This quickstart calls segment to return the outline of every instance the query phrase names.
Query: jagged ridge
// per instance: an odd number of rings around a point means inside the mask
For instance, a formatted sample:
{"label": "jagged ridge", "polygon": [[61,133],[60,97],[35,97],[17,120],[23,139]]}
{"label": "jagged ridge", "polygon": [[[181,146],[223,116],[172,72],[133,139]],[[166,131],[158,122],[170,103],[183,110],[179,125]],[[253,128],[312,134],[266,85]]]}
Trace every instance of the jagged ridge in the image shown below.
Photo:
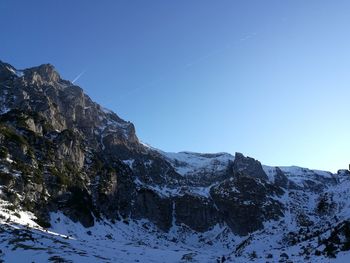
{"label": "jagged ridge", "polygon": [[[225,153],[216,154],[180,153],[175,154],[165,153],[142,144],[137,138],[133,124],[123,120],[114,113],[105,109],[90,99],[81,88],[61,78],[52,65],[48,64],[23,70],[17,70],[10,65],[0,62],[0,69],[0,173],[1,199],[9,201],[14,205],[33,212],[37,218],[37,222],[46,227],[50,227],[50,213],[60,211],[74,221],[78,221],[87,227],[93,226],[97,220],[123,221],[147,219],[163,231],[167,232],[174,227],[186,226],[195,231],[203,232],[208,231],[218,225],[227,226],[233,234],[244,236],[262,229],[267,222],[284,220],[285,224],[294,224],[294,228],[315,226],[314,222],[322,223],[324,215],[307,207],[294,207],[293,203],[321,202],[323,194],[329,188],[339,185],[348,172],[342,171],[337,174],[315,171],[299,168],[285,168],[263,166],[257,161],[238,153],[234,157]],[[304,196],[305,191],[310,195]]]}

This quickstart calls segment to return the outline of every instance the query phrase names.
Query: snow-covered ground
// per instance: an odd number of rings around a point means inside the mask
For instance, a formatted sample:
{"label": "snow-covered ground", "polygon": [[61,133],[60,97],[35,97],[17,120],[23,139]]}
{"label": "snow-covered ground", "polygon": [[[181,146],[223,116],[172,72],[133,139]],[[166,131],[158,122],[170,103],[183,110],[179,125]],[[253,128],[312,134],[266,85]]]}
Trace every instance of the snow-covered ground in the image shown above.
{"label": "snow-covered ground", "polygon": [[[320,196],[316,193],[304,196],[302,192],[295,191],[286,193],[280,200],[288,207],[285,217],[278,221],[272,221],[266,222],[263,230],[257,231],[248,236],[242,237],[233,235],[225,225],[217,225],[210,231],[203,233],[197,233],[184,226],[173,226],[168,233],[161,232],[151,223],[145,220],[112,223],[106,220],[96,222],[94,227],[86,228],[79,223],[74,223],[61,213],[51,213],[52,228],[44,229],[34,222],[35,216],[29,212],[21,211],[4,201],[0,201],[0,259],[6,262],[118,262],[153,262],[157,263],[168,262],[219,262],[224,257],[227,262],[241,263],[246,262],[292,262],[296,263],[309,262],[328,262],[332,263],[349,262],[350,258],[350,252],[340,252],[335,259],[314,255],[318,245],[317,236],[293,245],[286,242],[286,233],[300,231],[297,226],[296,221],[297,210],[307,206],[309,211],[314,211],[316,204],[316,200]],[[350,219],[350,180],[345,179],[337,185],[326,190],[332,194],[334,199],[339,205],[341,219]],[[317,227],[323,228],[321,221],[314,217]],[[323,236],[330,235],[329,231],[324,231]],[[309,257],[304,253],[307,249],[310,253]]]}
{"label": "snow-covered ground", "polygon": [[229,162],[234,160],[234,156],[230,154],[226,153],[208,154],[204,154],[189,152],[183,152],[175,153],[165,152],[158,150],[173,166],[178,173],[183,176],[192,175],[196,173],[206,172],[209,173],[215,173],[223,171],[227,168]]}
{"label": "snow-covered ground", "polygon": [[192,258],[197,262],[215,262],[217,258],[230,253],[230,246],[242,239],[229,233],[225,226],[216,226],[211,231],[199,234],[192,231],[185,227],[174,227],[167,233],[160,232],[151,223],[144,221],[117,222],[113,224],[108,221],[97,221],[94,227],[86,228],[79,223],[75,223],[60,213],[51,214],[52,227],[48,229],[43,229],[34,222],[35,217],[30,213],[15,211],[6,208],[11,204],[2,201],[0,206],[1,211],[0,215],[0,258],[6,262],[84,262],[188,262]]}
{"label": "snow-covered ground", "polygon": [[278,168],[287,176],[289,180],[293,182],[297,185],[303,187],[306,180],[311,180],[319,181],[323,179],[325,180],[329,180],[336,179],[335,175],[330,172],[326,171],[317,170],[313,170],[306,168],[295,166],[286,166],[274,167],[265,165],[261,165],[264,171],[267,175],[269,179],[269,181],[273,183],[274,181],[275,176],[277,173],[277,168]]}

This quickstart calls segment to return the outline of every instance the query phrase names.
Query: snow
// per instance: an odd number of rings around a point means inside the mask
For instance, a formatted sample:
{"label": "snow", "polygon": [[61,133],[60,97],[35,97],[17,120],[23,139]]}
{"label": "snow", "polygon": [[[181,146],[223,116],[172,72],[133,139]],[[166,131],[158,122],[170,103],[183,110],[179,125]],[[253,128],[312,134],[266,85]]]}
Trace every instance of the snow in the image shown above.
{"label": "snow", "polygon": [[8,162],[11,163],[13,163],[14,162],[9,155],[4,159]]}
{"label": "snow", "polygon": [[23,77],[24,76],[24,72],[21,70],[16,70],[15,73],[17,77]]}
{"label": "snow", "polygon": [[14,68],[6,66],[7,70],[9,70],[10,71],[18,77],[22,77],[24,74],[22,70],[15,70]]}
{"label": "snow", "polygon": [[188,190],[189,193],[200,196],[207,198],[211,197],[210,196],[210,188],[213,186],[208,186],[210,187],[190,187]]}
{"label": "snow", "polygon": [[267,165],[262,165],[262,167],[264,171],[268,177],[269,181],[273,183],[274,183],[276,172],[277,174],[276,169],[276,167],[266,166]]}
{"label": "snow", "polygon": [[131,159],[127,160],[123,160],[122,162],[127,165],[132,169],[133,164],[135,160],[134,159]]}
{"label": "snow", "polygon": [[103,107],[101,107],[103,112],[107,114],[113,114],[113,111],[107,108]]}
{"label": "snow", "polygon": [[[6,102],[6,98],[8,94],[8,91],[4,89],[3,91],[3,95],[1,96],[0,97],[0,114],[4,114],[10,111],[11,109],[7,107]],[[10,88],[5,85],[1,84],[1,85],[6,87],[8,88]]]}
{"label": "snow", "polygon": [[210,189],[216,185],[218,184],[216,183],[215,183],[207,187],[188,186],[174,187],[173,188],[166,186],[162,186],[154,184],[154,185],[149,184],[145,184],[138,179],[137,180],[136,178],[135,183],[138,187],[147,189],[152,190],[152,191],[157,193],[160,197],[168,197],[183,196],[186,194],[197,196],[199,197],[210,198]]}
{"label": "snow", "polygon": [[16,74],[16,72],[12,67],[6,66],[6,69],[14,74]]}
{"label": "snow", "polygon": [[103,138],[111,134],[115,134],[120,135],[125,139],[129,139],[129,133],[130,123],[128,122],[118,122],[114,120],[109,117],[107,117],[107,122],[103,117],[99,120],[102,121],[101,125],[98,127],[100,136],[101,136],[101,143],[103,147],[104,150],[105,148],[105,147],[103,143]]}
{"label": "snow", "polygon": [[283,166],[275,167],[264,165],[262,165],[264,171],[268,177],[269,181],[274,184],[275,177],[277,173],[277,168],[278,168],[286,175],[289,180],[293,182],[299,186],[303,187],[306,180],[316,181],[320,179],[333,179],[337,176],[328,171],[314,170],[296,166]]}
{"label": "snow", "polygon": [[[333,263],[350,262],[350,252],[340,252],[335,259],[327,258],[323,256],[307,258],[298,254],[306,244],[305,242],[292,246],[288,246],[283,242],[282,221],[269,221],[264,224],[264,229],[243,237],[236,236],[230,233],[226,225],[216,225],[209,231],[202,233],[197,233],[185,227],[176,225],[175,213],[173,216],[173,225],[168,234],[158,231],[153,224],[146,220],[132,221],[127,224],[120,221],[113,224],[106,220],[97,221],[92,228],[85,228],[79,223],[74,223],[62,213],[51,213],[51,220],[52,227],[46,230],[38,226],[33,220],[33,215],[25,212],[20,214],[22,219],[12,218],[6,221],[1,220],[0,247],[1,251],[0,258],[6,262],[34,262],[38,263],[49,262],[55,257],[74,262],[122,262],[128,263],[135,262],[152,262],[156,263],[195,262],[212,263],[223,256],[230,262],[240,263],[251,262],[279,262],[282,253],[286,253],[290,261],[295,263],[312,262],[320,263],[325,262]],[[265,259],[268,254],[272,256],[271,260]],[[257,258],[252,259],[253,252]],[[190,258],[186,262],[184,258]],[[246,244],[241,246],[237,249],[240,244]]]}
{"label": "snow", "polygon": [[218,172],[226,170],[228,166],[229,162],[234,160],[233,156],[227,153],[207,154],[202,154],[190,152],[178,152],[180,153],[163,152],[158,150],[160,154],[164,156],[172,165],[176,171],[178,173],[183,176],[187,176],[203,172],[219,173]]}
{"label": "snow", "polygon": [[[315,223],[315,227],[322,229],[322,221],[312,213],[317,205],[317,201],[321,193],[306,192],[302,190],[286,190],[284,195],[276,199],[284,204],[286,208],[284,217],[276,221],[265,221],[263,229],[242,237],[237,236],[231,233],[225,224],[218,224],[208,231],[203,233],[198,233],[183,225],[176,225],[175,203],[173,203],[172,226],[168,233],[160,231],[150,222],[144,219],[136,221],[128,219],[128,225],[120,221],[113,223],[105,219],[96,222],[92,228],[85,228],[79,223],[75,223],[60,212],[51,214],[51,229],[43,229],[35,223],[35,216],[31,213],[23,211],[18,208],[7,209],[11,204],[0,199],[0,248],[3,253],[0,257],[5,262],[49,262],[53,256],[58,256],[72,262],[121,262],[152,262],[156,263],[171,262],[186,262],[183,258],[192,258],[192,262],[212,263],[224,255],[228,262],[279,262],[282,253],[286,253],[290,261],[295,263],[310,262],[327,262],[331,263],[346,262],[350,259],[349,252],[340,252],[334,260],[323,256],[306,258],[300,254],[302,247],[317,247],[317,237],[292,245],[287,245],[284,239],[287,232],[298,232],[300,228],[295,221],[299,211],[309,211],[309,216]],[[337,185],[331,186],[324,192],[331,194],[335,202],[339,204],[339,217],[343,220],[350,218],[350,178],[344,178]],[[210,187],[191,187],[176,189],[149,186],[154,190],[161,192],[165,195],[176,194],[182,194],[186,191],[203,196],[209,197]],[[325,231],[321,236],[326,237],[330,235],[330,231]],[[268,254],[272,254],[272,260],[265,259]],[[250,257],[254,254],[257,256],[254,260]],[[20,236],[16,231],[24,231]],[[138,181],[141,187],[142,182]],[[239,244],[244,244],[239,248]]]}
{"label": "snow", "polygon": [[153,147],[149,144],[145,142],[141,141],[139,141],[141,145],[142,145],[148,149],[157,151],[161,151]]}
{"label": "snow", "polygon": [[[153,224],[145,220],[131,221],[127,224],[120,222],[113,224],[105,220],[99,221],[91,228],[85,228],[79,223],[74,223],[61,213],[51,213],[51,220],[52,227],[48,230],[40,228],[33,220],[33,215],[21,213],[21,219],[12,218],[6,221],[1,220],[0,247],[1,251],[0,258],[7,262],[30,262],[35,261],[36,263],[47,262],[54,256],[73,262],[122,262],[128,263],[133,262],[153,262],[157,263],[166,262],[180,262],[185,255],[192,255],[196,261],[205,262],[215,262],[216,258],[230,251],[228,244],[241,240],[230,233],[225,238],[226,227],[217,225],[210,231],[199,234],[182,227],[174,225],[169,233],[159,232]],[[214,245],[207,244],[208,240],[218,240]],[[16,235],[12,234],[15,229],[22,231]],[[24,236],[16,236],[22,232]]]}
{"label": "snow", "polygon": [[[33,221],[36,219],[34,215],[32,213],[28,212],[21,211],[17,209],[13,210],[13,205],[9,202],[0,199],[0,218],[3,218],[2,220],[0,219],[0,224],[6,224],[7,222],[3,220],[6,219],[12,223],[27,226],[29,226],[33,228],[39,228],[39,226]],[[18,215],[14,214],[17,213]]]}
{"label": "snow", "polygon": [[332,177],[332,173],[324,171],[316,170],[312,170],[305,168],[295,166],[291,166],[287,167],[288,166],[281,166],[280,169],[287,175],[295,177],[300,177],[298,176],[306,177],[312,175],[317,175],[323,177],[330,178]]}

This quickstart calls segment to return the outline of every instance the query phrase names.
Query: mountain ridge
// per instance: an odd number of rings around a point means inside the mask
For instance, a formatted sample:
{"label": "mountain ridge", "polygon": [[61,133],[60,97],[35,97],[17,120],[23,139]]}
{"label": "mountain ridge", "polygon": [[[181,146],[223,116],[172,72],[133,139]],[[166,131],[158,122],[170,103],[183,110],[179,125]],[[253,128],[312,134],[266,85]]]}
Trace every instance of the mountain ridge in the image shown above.
{"label": "mountain ridge", "polygon": [[[241,247],[237,242],[244,237],[258,236],[265,231],[281,235],[279,242],[287,242],[291,248],[298,231],[311,232],[326,233],[329,229],[328,224],[347,225],[347,207],[338,197],[336,202],[331,197],[338,194],[346,200],[340,186],[347,184],[349,172],[342,169],[337,174],[297,167],[277,167],[265,166],[256,160],[237,152],[234,157],[227,153],[195,153],[191,152],[167,153],[143,144],[137,137],[134,125],[96,103],[72,82],[62,79],[50,63],[19,71],[9,64],[0,62],[0,198],[4,203],[13,206],[14,210],[32,212],[38,226],[48,228],[53,227],[52,216],[57,214],[85,227],[94,228],[102,222],[109,224],[117,222],[126,223],[147,221],[155,227],[164,238],[172,236],[177,239],[187,231],[199,236],[219,227],[224,232],[228,232],[237,240],[225,244],[236,248],[235,257],[247,258],[249,253],[242,253],[252,241]],[[332,229],[345,235],[346,242],[333,245],[334,254],[343,248],[350,237],[340,229]],[[326,243],[321,255],[329,256]],[[337,209],[338,219],[331,218]],[[274,227],[284,235],[275,233]]]}

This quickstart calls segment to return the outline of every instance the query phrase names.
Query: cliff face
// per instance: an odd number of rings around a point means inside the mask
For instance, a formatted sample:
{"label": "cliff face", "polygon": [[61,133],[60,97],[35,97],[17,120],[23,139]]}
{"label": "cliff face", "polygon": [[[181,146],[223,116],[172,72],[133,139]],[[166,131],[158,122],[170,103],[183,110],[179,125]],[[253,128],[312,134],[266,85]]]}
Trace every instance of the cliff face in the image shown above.
{"label": "cliff face", "polygon": [[[316,193],[339,183],[339,175],[305,169],[268,167],[253,159],[238,153],[234,156],[228,154],[168,153],[146,146],[139,142],[133,124],[123,120],[114,113],[105,109],[90,99],[81,88],[68,81],[62,79],[53,66],[48,64],[19,71],[10,65],[0,62],[0,172],[1,198],[32,212],[38,217],[38,222],[44,226],[49,226],[50,212],[61,211],[75,222],[79,221],[86,227],[93,226],[96,220],[106,218],[112,221],[136,219],[147,219],[166,232],[174,226],[186,226],[193,230],[201,232],[206,231],[218,224],[227,225],[234,234],[245,235],[263,228],[266,221],[282,219],[287,212],[285,197],[293,190],[297,193],[293,198],[300,200],[298,194],[306,191]],[[303,222],[311,222],[312,212],[295,207],[303,216]]]}

